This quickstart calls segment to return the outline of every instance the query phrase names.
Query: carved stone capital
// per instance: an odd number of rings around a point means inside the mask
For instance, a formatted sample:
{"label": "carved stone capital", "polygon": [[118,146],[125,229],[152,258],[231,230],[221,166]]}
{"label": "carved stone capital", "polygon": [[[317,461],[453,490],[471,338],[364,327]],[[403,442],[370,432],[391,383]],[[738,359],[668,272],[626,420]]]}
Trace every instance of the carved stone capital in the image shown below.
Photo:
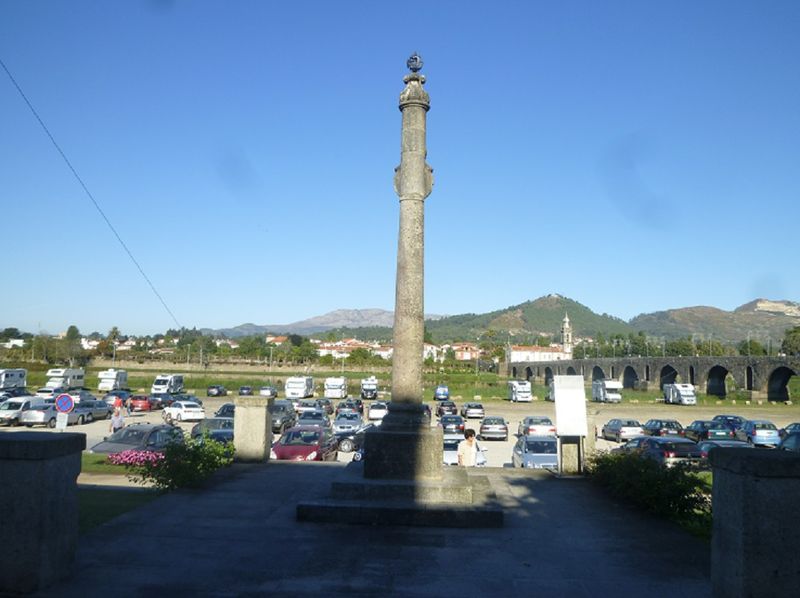
{"label": "carved stone capital", "polygon": [[402,110],[407,106],[412,105],[418,105],[422,107],[427,111],[430,107],[430,99],[428,93],[424,90],[423,85],[425,81],[425,76],[418,73],[411,73],[403,77],[406,85],[400,95],[399,109]]}

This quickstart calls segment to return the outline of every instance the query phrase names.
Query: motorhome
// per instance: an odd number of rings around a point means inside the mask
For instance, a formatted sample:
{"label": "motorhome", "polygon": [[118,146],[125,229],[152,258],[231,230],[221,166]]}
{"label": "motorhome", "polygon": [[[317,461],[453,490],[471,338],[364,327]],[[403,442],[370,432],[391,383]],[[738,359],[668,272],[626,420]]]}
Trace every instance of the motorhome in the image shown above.
{"label": "motorhome", "polygon": [[375,376],[371,376],[368,378],[362,379],[360,385],[360,395],[363,400],[375,400],[378,396],[378,382]]}
{"label": "motorhome", "polygon": [[161,374],[156,377],[151,387],[151,394],[163,393],[172,394],[178,393],[184,391],[184,377],[180,374]]}
{"label": "motorhome", "polygon": [[532,402],[531,385],[529,381],[519,381],[515,380],[508,382],[508,400],[514,402]]}
{"label": "motorhome", "polygon": [[685,405],[696,405],[697,401],[694,386],[690,384],[665,384],[663,388],[665,403]]}
{"label": "motorhome", "polygon": [[26,386],[27,369],[0,369],[0,389],[23,388]]}
{"label": "motorhome", "polygon": [[85,374],[83,368],[58,368],[48,370],[46,374],[47,380],[45,387],[50,388],[64,388],[68,389],[79,388],[84,388]]}
{"label": "motorhome", "polygon": [[302,398],[313,397],[314,393],[314,386],[313,377],[306,376],[287,377],[285,384],[285,394],[286,398]]}
{"label": "motorhome", "polygon": [[113,390],[124,389],[128,387],[128,375],[126,370],[109,369],[99,372],[98,376],[99,380],[98,387],[98,391],[109,391]]}
{"label": "motorhome", "polygon": [[334,399],[343,399],[348,396],[347,383],[347,379],[344,377],[330,377],[325,379],[324,388],[324,397]]}
{"label": "motorhome", "polygon": [[617,380],[611,380],[606,379],[602,380],[596,380],[592,382],[592,400],[600,402],[619,403],[621,400],[622,383]]}

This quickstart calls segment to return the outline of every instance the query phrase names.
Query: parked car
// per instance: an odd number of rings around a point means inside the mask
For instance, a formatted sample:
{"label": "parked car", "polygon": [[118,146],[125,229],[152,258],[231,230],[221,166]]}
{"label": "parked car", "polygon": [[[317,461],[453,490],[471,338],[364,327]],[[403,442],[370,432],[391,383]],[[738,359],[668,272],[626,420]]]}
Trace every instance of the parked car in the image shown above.
{"label": "parked car", "polygon": [[[465,439],[463,434],[445,434],[443,438],[443,464],[446,466],[458,466],[458,447],[461,441]],[[485,467],[488,462],[484,453],[487,449],[480,447],[476,439],[476,450],[477,448],[475,467]]]}
{"label": "parked car", "polygon": [[520,437],[529,435],[536,436],[556,436],[556,428],[551,419],[545,416],[527,416],[519,424],[517,433]]}
{"label": "parked car", "polygon": [[438,426],[442,428],[444,434],[463,433],[465,428],[465,420],[459,415],[443,415],[439,421]]}
{"label": "parked car", "polygon": [[332,415],[334,411],[333,403],[332,403],[331,399],[327,398],[320,398],[316,400],[320,409],[324,411],[328,415]]}
{"label": "parked car", "polygon": [[240,386],[238,392],[239,396],[249,396],[253,395],[253,390],[252,386]]}
{"label": "parked car", "polygon": [[103,396],[102,400],[112,408],[114,407],[118,398],[124,406],[126,405],[132,394],[129,390],[116,389],[111,391],[110,391]]}
{"label": "parked car", "polygon": [[657,436],[684,436],[684,431],[683,427],[677,420],[665,419],[649,419],[642,427],[643,431],[646,435]]}
{"label": "parked car", "polygon": [[233,418],[225,417],[213,417],[211,418],[206,418],[193,426],[190,433],[191,437],[194,438],[201,436],[207,432],[209,433],[215,430],[228,429],[233,430],[234,422]]}
{"label": "parked car", "polygon": [[319,402],[315,399],[303,399],[298,402],[295,408],[298,416],[307,411],[316,411],[320,410]]}
{"label": "parked car", "polygon": [[385,402],[379,401],[375,401],[369,406],[368,413],[368,420],[374,422],[380,422],[385,417],[388,412],[388,406]]}
{"label": "parked car", "polygon": [[161,405],[161,401],[158,399],[153,400],[149,395],[132,395],[129,400],[129,403],[132,411],[139,412],[157,410]]}
{"label": "parked car", "polygon": [[272,445],[270,458],[276,460],[311,461],[335,461],[337,457],[337,440],[330,430],[316,426],[307,426],[299,425],[286,431],[277,442]]}
{"label": "parked car", "polygon": [[737,440],[706,440],[697,443],[700,451],[700,457],[707,460],[709,452],[713,449],[718,447],[733,448],[753,448],[751,444]]}
{"label": "parked car", "polygon": [[194,402],[184,401],[177,401],[168,407],[164,407],[163,416],[164,420],[168,423],[186,421],[198,421],[205,418],[205,412],[202,406]]}
{"label": "parked car", "polygon": [[777,446],[781,441],[777,428],[772,422],[765,420],[747,420],[741,428],[737,429],[735,433],[737,439],[756,445],[769,446]]}
{"label": "parked car", "polygon": [[785,436],[778,448],[782,450],[800,453],[800,432],[793,432]]}
{"label": "parked car", "polygon": [[27,388],[23,387],[14,387],[10,388],[7,388],[0,391],[0,402],[12,398],[31,395]]}
{"label": "parked car", "polygon": [[624,444],[618,447],[611,450],[610,452],[613,453],[633,452],[641,450],[643,447],[643,443],[647,440],[648,436],[637,436],[629,440]]}
{"label": "parked car", "polygon": [[88,423],[96,419],[101,420],[107,419],[113,411],[113,409],[109,407],[105,401],[96,399],[94,400],[85,400],[75,405],[74,411],[76,411],[83,416],[84,420]]}
{"label": "parked car", "polygon": [[259,395],[264,397],[271,398],[277,398],[278,394],[277,389],[273,386],[261,386],[259,389]]}
{"label": "parked car", "polygon": [[201,406],[203,405],[203,401],[201,399],[194,395],[186,393],[175,393],[170,396],[172,400],[170,404],[178,401],[195,403]]}
{"label": "parked car", "polygon": [[461,409],[461,416],[466,419],[473,418],[481,418],[485,417],[485,411],[483,405],[480,403],[474,402],[470,402],[464,404]]}
{"label": "parked car", "polygon": [[338,450],[345,452],[359,451],[363,445],[365,435],[369,430],[377,428],[374,423],[368,423],[363,425],[353,432],[343,432],[336,435],[338,443]]}
{"label": "parked car", "polygon": [[779,434],[782,440],[783,439],[790,434],[796,432],[800,432],[800,422],[796,422],[789,424],[783,428],[779,429]]}
{"label": "parked car", "polygon": [[207,387],[207,396],[210,397],[226,396],[228,394],[226,388],[222,385],[215,384],[217,385],[211,385]]}
{"label": "parked car", "polygon": [[234,403],[224,403],[214,414],[215,417],[234,417],[235,407]]}
{"label": "parked car", "polygon": [[704,420],[696,420],[684,429],[685,437],[697,442],[704,440],[718,440],[733,439],[735,434],[732,428],[722,421]]}
{"label": "parked car", "polygon": [[486,440],[493,439],[506,441],[508,440],[509,430],[507,422],[505,421],[503,417],[495,416],[485,417],[480,426],[479,434],[480,440]]}
{"label": "parked car", "polygon": [[[297,425],[297,415],[291,402],[287,400],[275,400],[272,405],[268,407],[271,417],[272,429],[273,433],[282,434],[288,429]],[[233,409],[231,409],[231,418],[233,415]]]}
{"label": "parked car", "polygon": [[351,433],[361,427],[362,423],[360,415],[354,411],[348,411],[339,414],[333,422],[333,431],[337,436],[343,433]]}
{"label": "parked car", "polygon": [[666,467],[672,467],[680,463],[689,465],[694,464],[699,464],[701,457],[700,449],[697,444],[692,441],[685,438],[670,436],[665,437],[648,437],[642,442],[640,452],[642,457],[652,459]]}
{"label": "parked car", "polygon": [[0,403],[0,424],[11,426],[19,425],[21,415],[29,409],[47,404],[47,399],[37,396],[23,396],[6,400]]}
{"label": "parked car", "polygon": [[624,439],[630,439],[636,436],[640,436],[644,434],[641,424],[637,420],[629,419],[621,419],[617,418],[609,420],[601,429],[601,438],[615,440],[619,443]]}
{"label": "parked car", "polygon": [[300,413],[297,419],[297,425],[306,427],[317,426],[328,429],[332,426],[327,415],[320,409],[312,411],[304,411]]}
{"label": "parked car", "polygon": [[717,415],[712,418],[712,420],[724,423],[728,426],[735,431],[740,428],[747,421],[743,417],[735,415]]}
{"label": "parked car", "polygon": [[176,399],[177,395],[166,393],[150,393],[150,399],[154,404],[158,404],[160,409],[170,406]]}
{"label": "parked car", "polygon": [[86,390],[82,389],[74,389],[70,390],[68,394],[72,397],[74,402],[78,404],[85,401],[96,401],[97,397],[90,392]]}
{"label": "parked car", "polygon": [[434,400],[441,401],[449,399],[449,386],[442,384],[438,384],[434,391]]}
{"label": "parked car", "polygon": [[456,405],[453,401],[447,400],[442,400],[438,405],[436,409],[436,413],[437,417],[441,417],[445,415],[458,415],[458,409]]}
{"label": "parked car", "polygon": [[35,396],[47,399],[55,399],[59,395],[67,392],[66,388],[62,387],[52,388],[45,387],[37,389]]}
{"label": "parked car", "polygon": [[558,468],[557,449],[557,439],[553,436],[547,436],[525,435],[519,438],[512,451],[512,466],[516,467],[536,469],[547,469],[554,470]]}
{"label": "parked car", "polygon": [[168,444],[174,442],[183,442],[184,438],[182,430],[177,427],[165,424],[133,424],[123,428],[92,447],[88,452],[104,454],[116,453],[128,450],[163,452]]}
{"label": "parked car", "polygon": [[[45,404],[40,404],[23,411],[19,415],[19,425],[23,425],[30,428],[39,425],[46,426],[50,428],[55,428],[58,412],[52,402]],[[85,421],[85,414],[79,414],[78,410],[74,410],[68,414],[67,425],[83,424]]]}

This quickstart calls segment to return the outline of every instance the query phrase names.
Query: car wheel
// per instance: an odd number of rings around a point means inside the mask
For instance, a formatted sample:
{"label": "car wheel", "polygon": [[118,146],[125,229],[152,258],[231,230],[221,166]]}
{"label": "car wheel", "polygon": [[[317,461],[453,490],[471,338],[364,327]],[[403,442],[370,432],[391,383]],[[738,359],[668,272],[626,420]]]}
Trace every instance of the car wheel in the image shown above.
{"label": "car wheel", "polygon": [[29,428],[33,427],[33,424],[25,424],[25,426]]}
{"label": "car wheel", "polygon": [[617,433],[616,440],[617,443],[621,443],[621,433]]}
{"label": "car wheel", "polygon": [[343,452],[348,453],[353,451],[353,440],[346,438],[341,441],[339,445],[339,449]]}
{"label": "car wheel", "polygon": [[183,421],[182,420],[182,417],[180,413],[179,412],[176,416],[176,420],[179,422]]}
{"label": "car wheel", "polygon": [[48,421],[47,426],[52,429],[53,428],[55,428],[56,424],[56,420],[57,419],[53,418]]}
{"label": "car wheel", "polygon": [[87,423],[91,423],[93,420],[94,419],[92,414],[90,412],[86,417],[86,421]]}
{"label": "car wheel", "polygon": [[78,425],[83,425],[84,421],[84,416],[82,415],[78,417],[77,422]]}

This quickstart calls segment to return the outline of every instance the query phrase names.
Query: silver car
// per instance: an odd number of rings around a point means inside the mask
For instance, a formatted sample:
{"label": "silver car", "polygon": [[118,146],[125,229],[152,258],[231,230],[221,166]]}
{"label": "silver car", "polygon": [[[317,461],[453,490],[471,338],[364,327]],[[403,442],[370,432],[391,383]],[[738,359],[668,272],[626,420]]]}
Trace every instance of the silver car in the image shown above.
{"label": "silver car", "polygon": [[616,440],[619,444],[623,440],[628,440],[638,436],[644,435],[644,431],[641,425],[637,420],[616,418],[611,420],[604,425],[601,430],[601,437],[605,439]]}
{"label": "silver car", "polygon": [[485,417],[485,411],[482,403],[470,402],[463,405],[461,411],[461,416],[466,419],[473,418],[481,418]]}
{"label": "silver car", "polygon": [[74,410],[83,415],[85,420],[87,423],[97,419],[102,420],[107,419],[113,410],[113,408],[110,408],[104,400],[84,400],[75,405],[75,409]]}
{"label": "silver car", "polygon": [[321,410],[318,409],[313,411],[304,411],[300,413],[297,419],[297,426],[318,426],[322,428],[330,428],[331,425],[328,416]]}
{"label": "silver car", "polygon": [[[22,412],[19,417],[19,423],[27,427],[32,427],[38,425],[42,425],[55,429],[58,412],[53,404],[46,404],[33,407]],[[67,414],[67,425],[83,424],[86,420],[86,414],[76,409]]]}
{"label": "silver car", "polygon": [[348,433],[353,433],[361,427],[362,423],[360,415],[356,412],[348,410],[349,411],[342,411],[336,418],[333,423],[333,432],[338,435]]}
{"label": "silver car", "polygon": [[[443,448],[443,464],[447,466],[458,466],[458,449],[459,443],[465,439],[463,434],[445,434]],[[476,440],[477,453],[476,458],[476,467],[485,467],[488,462],[484,454],[486,449],[480,447]]]}
{"label": "silver car", "polygon": [[533,436],[530,435],[519,438],[512,451],[512,466],[524,468],[554,470],[558,468],[557,441],[555,437],[549,436]]}

